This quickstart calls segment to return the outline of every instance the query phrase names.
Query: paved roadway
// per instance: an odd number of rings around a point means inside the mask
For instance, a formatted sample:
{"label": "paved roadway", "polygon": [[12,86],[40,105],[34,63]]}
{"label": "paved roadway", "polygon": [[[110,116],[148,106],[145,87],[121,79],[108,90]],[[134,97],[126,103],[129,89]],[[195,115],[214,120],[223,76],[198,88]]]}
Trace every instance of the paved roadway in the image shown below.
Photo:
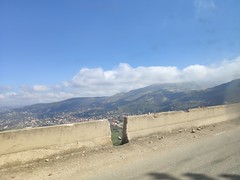
{"label": "paved roadway", "polygon": [[[199,180],[213,180],[217,179],[240,180],[240,128],[238,128],[233,130],[216,134],[213,136],[202,139],[189,144],[185,144],[178,147],[167,152],[158,153],[152,158],[139,158],[142,159],[117,169],[112,169],[102,174],[97,174],[93,177],[89,177],[86,179],[107,179],[111,180],[122,179],[131,179],[136,180],[155,179],[176,180],[180,179]],[[77,175],[69,178],[73,179],[77,179]]]}

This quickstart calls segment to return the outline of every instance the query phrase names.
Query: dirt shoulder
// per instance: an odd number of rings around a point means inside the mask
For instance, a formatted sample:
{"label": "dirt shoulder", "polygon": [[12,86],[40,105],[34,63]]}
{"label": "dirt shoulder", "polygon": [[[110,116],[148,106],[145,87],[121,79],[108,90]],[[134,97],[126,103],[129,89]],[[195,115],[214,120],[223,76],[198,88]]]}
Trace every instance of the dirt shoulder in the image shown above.
{"label": "dirt shoulder", "polygon": [[136,139],[127,144],[120,146],[95,148],[90,150],[85,149],[61,156],[54,156],[48,159],[41,160],[30,164],[0,170],[0,175],[1,179],[15,179],[19,180],[36,179],[71,179],[71,177],[76,177],[76,174],[80,174],[77,179],[83,179],[106,172],[110,170],[115,171],[122,166],[133,163],[145,158],[155,156],[155,155],[186,144],[197,141],[206,137],[223,133],[225,131],[229,131],[240,126],[240,119],[229,121],[202,127],[197,127],[186,129],[179,129],[170,133],[163,133],[157,134],[147,137]]}

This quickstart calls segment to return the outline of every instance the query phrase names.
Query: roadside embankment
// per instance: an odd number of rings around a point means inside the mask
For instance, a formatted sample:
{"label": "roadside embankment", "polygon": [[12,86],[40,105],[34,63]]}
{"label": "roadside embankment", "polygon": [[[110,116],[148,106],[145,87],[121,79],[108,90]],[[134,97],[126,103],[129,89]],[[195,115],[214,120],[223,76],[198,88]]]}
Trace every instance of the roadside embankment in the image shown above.
{"label": "roadside embankment", "polygon": [[170,132],[177,129],[184,128],[188,128],[198,126],[202,126],[235,119],[240,117],[240,104],[230,104],[232,105],[227,105],[208,107],[201,108],[191,109],[187,111],[181,111],[165,112],[161,113],[144,115],[132,116],[127,117],[124,119],[123,134],[123,139],[122,143],[125,143],[135,138],[137,138],[151,135],[152,134],[163,132]]}

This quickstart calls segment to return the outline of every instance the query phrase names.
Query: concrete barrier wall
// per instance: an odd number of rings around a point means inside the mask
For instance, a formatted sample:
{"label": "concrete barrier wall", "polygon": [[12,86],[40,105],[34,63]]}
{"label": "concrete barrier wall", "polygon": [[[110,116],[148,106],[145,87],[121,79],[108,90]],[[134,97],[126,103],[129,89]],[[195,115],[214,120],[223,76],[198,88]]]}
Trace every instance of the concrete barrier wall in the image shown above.
{"label": "concrete barrier wall", "polygon": [[[89,147],[105,145],[111,145],[111,136],[110,125],[108,120],[100,120],[94,121],[85,122],[74,124],[45,127],[28,129],[8,131],[4,132],[0,132],[0,160],[2,155],[24,151],[27,151],[37,149],[57,149],[60,147],[78,148],[85,147]],[[69,148],[62,148],[66,150]]]}
{"label": "concrete barrier wall", "polygon": [[214,107],[198,108],[189,110],[188,112],[182,111],[165,112],[161,113],[145,115],[133,116],[126,117],[124,121],[123,137],[123,141],[126,142],[129,140],[136,138],[150,135],[155,133],[164,132],[168,132],[176,129],[185,128],[189,128],[195,126],[200,126],[207,125],[224,121],[235,119],[240,117],[240,104],[231,104],[233,105],[212,106]]}

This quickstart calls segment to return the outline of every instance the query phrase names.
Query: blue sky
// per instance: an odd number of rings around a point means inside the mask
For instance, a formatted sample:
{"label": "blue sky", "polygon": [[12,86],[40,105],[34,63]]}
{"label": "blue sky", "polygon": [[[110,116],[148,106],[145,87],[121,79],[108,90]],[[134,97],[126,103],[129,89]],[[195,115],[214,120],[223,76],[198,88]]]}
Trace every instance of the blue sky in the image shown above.
{"label": "blue sky", "polygon": [[[195,80],[206,80],[209,76],[221,82],[240,77],[238,72],[240,59],[240,1],[236,0],[133,0],[101,0],[50,0],[33,1],[29,0],[0,0],[0,101],[4,104],[26,104],[45,101],[49,102],[77,96],[87,96],[110,95],[121,91],[125,91],[155,83],[176,82]],[[224,67],[228,67],[229,72],[221,79],[218,74],[223,71]],[[113,81],[119,83],[118,87]]]}

